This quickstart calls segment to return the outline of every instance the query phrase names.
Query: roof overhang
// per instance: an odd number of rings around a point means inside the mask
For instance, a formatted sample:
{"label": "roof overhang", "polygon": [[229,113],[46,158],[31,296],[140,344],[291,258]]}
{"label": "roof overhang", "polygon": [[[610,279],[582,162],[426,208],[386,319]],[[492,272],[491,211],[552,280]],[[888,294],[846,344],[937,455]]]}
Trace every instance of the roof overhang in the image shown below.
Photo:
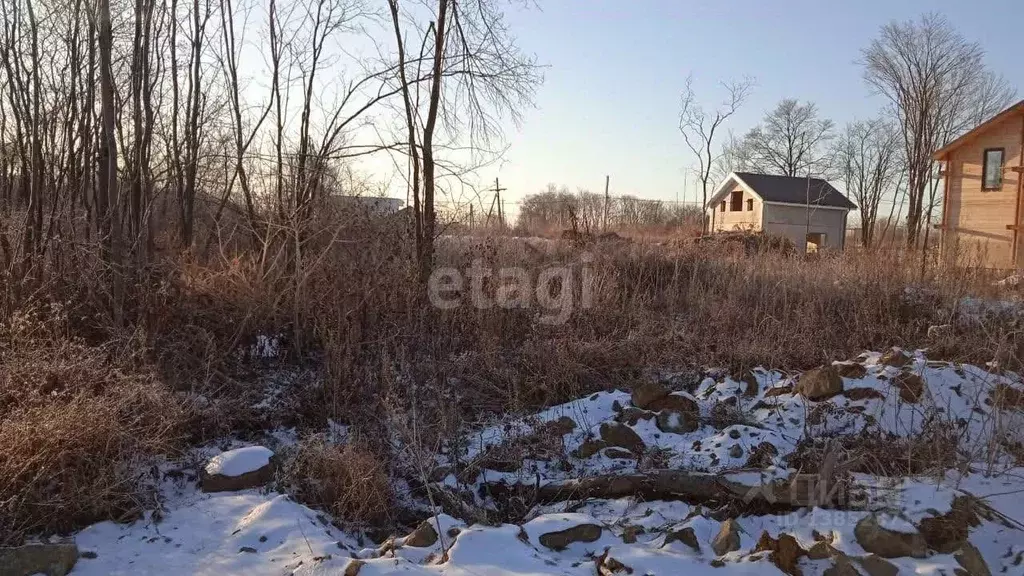
{"label": "roof overhang", "polygon": [[935,160],[943,160],[948,154],[971,141],[984,133],[994,125],[1020,114],[1024,114],[1024,100],[1022,100],[1006,109],[954,140],[945,146],[936,151],[931,157]]}
{"label": "roof overhang", "polygon": [[810,204],[794,203],[770,201],[764,201],[765,204],[784,206],[790,206],[804,208],[810,207],[813,210],[823,209],[828,210],[837,210],[846,212],[852,210],[851,208],[836,206],[832,206],[817,204]]}

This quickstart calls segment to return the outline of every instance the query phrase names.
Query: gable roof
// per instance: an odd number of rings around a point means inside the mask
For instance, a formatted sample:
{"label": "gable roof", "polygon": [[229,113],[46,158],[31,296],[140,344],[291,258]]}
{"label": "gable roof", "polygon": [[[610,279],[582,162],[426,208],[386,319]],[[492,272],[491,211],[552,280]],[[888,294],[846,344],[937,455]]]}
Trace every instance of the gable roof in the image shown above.
{"label": "gable roof", "polygon": [[735,182],[766,203],[789,204],[827,208],[853,210],[858,208],[850,200],[826,181],[818,178],[796,177],[760,174],[745,172],[732,172],[719,187],[716,193],[709,201],[708,206],[712,206],[722,197],[731,190],[730,182]]}
{"label": "gable roof", "polygon": [[1024,100],[1021,100],[961,136],[935,152],[932,156],[934,160],[942,160],[944,156],[984,133],[994,125],[1007,119],[1015,115],[1024,113]]}

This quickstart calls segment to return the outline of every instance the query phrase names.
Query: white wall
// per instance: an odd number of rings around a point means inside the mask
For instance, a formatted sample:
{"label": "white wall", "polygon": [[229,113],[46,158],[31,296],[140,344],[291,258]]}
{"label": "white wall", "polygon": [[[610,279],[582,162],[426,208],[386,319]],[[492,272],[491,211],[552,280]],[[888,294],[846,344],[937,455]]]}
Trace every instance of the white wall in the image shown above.
{"label": "white wall", "polygon": [[765,232],[786,236],[793,241],[798,251],[802,252],[806,251],[806,234],[811,233],[825,233],[825,248],[832,250],[842,250],[845,231],[845,218],[848,211],[835,209],[807,208],[800,206],[773,204],[765,204],[763,214],[763,228]]}
{"label": "white wall", "polygon": [[[726,204],[726,212],[721,212],[720,202],[716,203],[712,219],[714,226],[710,229],[714,232],[741,230],[757,231],[761,229],[762,201],[745,191],[738,184],[733,187],[732,191],[743,191],[743,200],[740,211],[732,211],[731,200],[731,192],[724,197]],[[753,200],[753,210],[747,210],[747,200]]]}

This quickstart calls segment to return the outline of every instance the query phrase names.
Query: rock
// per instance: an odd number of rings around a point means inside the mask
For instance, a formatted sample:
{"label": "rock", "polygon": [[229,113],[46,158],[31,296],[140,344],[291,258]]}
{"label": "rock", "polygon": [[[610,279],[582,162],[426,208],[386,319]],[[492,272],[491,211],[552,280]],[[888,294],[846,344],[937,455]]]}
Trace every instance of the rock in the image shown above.
{"label": "rock", "polygon": [[934,325],[929,327],[927,331],[927,338],[930,340],[937,340],[952,335],[952,325],[948,324],[942,325]]}
{"label": "rock", "polygon": [[907,533],[886,529],[879,524],[876,515],[870,514],[856,524],[854,534],[857,541],[867,552],[876,554],[884,558],[895,558],[904,557],[923,558],[927,556],[927,546],[924,537],[919,533]]}
{"label": "rock", "polygon": [[671,531],[666,534],[665,541],[663,547],[668,545],[673,542],[680,542],[688,546],[696,552],[700,552],[700,546],[693,528],[691,527],[686,527],[676,531]]}
{"label": "rock", "polygon": [[757,396],[759,389],[758,381],[753,372],[748,370],[741,376],[740,381],[743,384],[742,391],[743,396],[748,397],[753,397]]}
{"label": "rock", "polygon": [[823,572],[823,576],[860,576],[860,574],[846,555],[840,554],[833,559],[834,564]]}
{"label": "rock", "polygon": [[358,576],[361,569],[366,563],[362,560],[356,559],[351,559],[346,566],[343,576]]}
{"label": "rock", "polygon": [[733,519],[729,519],[722,522],[719,532],[713,539],[711,544],[713,552],[718,556],[722,556],[733,551],[739,550],[740,546],[740,528],[737,522]]}
{"label": "rock", "polygon": [[777,540],[772,538],[767,531],[763,531],[753,552],[761,552],[766,551],[770,552],[769,559],[784,573],[794,576],[800,576],[801,572],[798,566],[799,559],[808,554],[791,535],[782,533]]}
{"label": "rock", "polygon": [[683,393],[673,393],[652,402],[648,405],[647,409],[654,411],[663,411],[665,410],[696,415],[699,414],[699,407],[696,401]]}
{"label": "rock", "polygon": [[794,393],[799,394],[810,400],[819,401],[835,396],[843,391],[843,382],[835,366],[824,366],[807,371],[801,375],[794,389]]}
{"label": "rock", "polygon": [[629,525],[623,528],[622,539],[624,543],[628,544],[637,543],[637,535],[645,533],[645,529],[643,526],[633,525]]}
{"label": "rock", "polygon": [[966,542],[971,528],[981,524],[977,514],[975,500],[969,496],[958,496],[953,501],[950,512],[942,515],[925,518],[919,523],[919,529],[928,547],[940,553],[947,554],[956,552]]}
{"label": "rock", "polygon": [[774,445],[766,441],[758,444],[751,452],[745,467],[756,468],[766,468],[774,463],[774,459],[778,454],[778,450]]}
{"label": "rock", "polygon": [[641,420],[651,420],[657,416],[654,412],[633,407],[627,407],[615,417],[616,422],[627,424],[631,426],[635,425]]}
{"label": "rock", "polygon": [[954,558],[958,564],[972,576],[991,576],[991,572],[988,566],[980,552],[974,545],[969,542],[964,542],[960,549],[954,554]]}
{"label": "rock", "polygon": [[850,363],[842,363],[833,365],[841,377],[851,379],[861,379],[865,377],[867,373],[866,367],[859,363],[854,362]]}
{"label": "rock", "polygon": [[254,554],[258,552],[257,548],[249,547],[246,546],[239,549],[239,553],[247,553]]}
{"label": "rock", "polygon": [[63,576],[69,573],[76,563],[79,556],[78,549],[74,542],[64,542],[55,544],[43,543],[28,544],[16,547],[0,547],[0,576],[26,576],[36,574],[44,574],[48,576]]}
{"label": "rock", "polygon": [[575,542],[593,542],[599,539],[602,533],[602,529],[599,525],[586,523],[578,525],[564,530],[542,534],[539,539],[540,543],[549,549],[560,550]]}
{"label": "rock", "polygon": [[617,423],[606,423],[601,423],[600,430],[600,435],[602,440],[609,446],[615,446],[627,449],[636,454],[642,454],[645,448],[645,444],[637,433],[627,426]]}
{"label": "rock", "polygon": [[647,382],[633,389],[631,396],[632,403],[636,408],[646,409],[654,402],[669,395],[669,390],[660,384],[655,382]]}
{"label": "rock", "polygon": [[611,407],[612,411],[616,413],[619,413],[623,411],[623,407],[619,400],[614,400]]}
{"label": "rock", "polygon": [[910,373],[902,373],[894,379],[893,383],[899,390],[900,397],[904,402],[916,404],[920,401],[924,393],[925,386],[923,381],[920,376]]}
{"label": "rock", "polygon": [[720,559],[716,558],[717,559],[712,559],[709,563],[710,567],[720,568],[725,566],[725,562]]}
{"label": "rock", "polygon": [[656,424],[659,430],[666,433],[682,434],[695,431],[699,428],[699,423],[693,412],[680,412],[672,410],[663,410],[657,413],[656,420]]}
{"label": "rock", "polygon": [[730,447],[729,452],[728,451],[730,457],[735,458],[741,458],[744,454],[744,450],[739,444],[735,444]]}
{"label": "rock", "polygon": [[629,574],[633,574],[633,569],[615,558],[609,555],[609,549],[606,548],[605,552],[595,560],[597,571],[599,576],[610,576],[621,573]]}
{"label": "rock", "polygon": [[913,358],[905,352],[897,348],[892,348],[881,355],[877,363],[887,366],[901,368],[911,363]]}
{"label": "rock", "polygon": [[628,450],[622,448],[614,447],[609,447],[604,450],[604,455],[609,458],[616,459],[635,459],[635,455]]}
{"label": "rock", "polygon": [[571,417],[563,416],[556,420],[545,423],[542,427],[543,431],[561,436],[573,432],[577,426],[576,422]]}
{"label": "rock", "polygon": [[884,559],[871,553],[870,555],[857,559],[861,566],[869,576],[899,576],[899,570],[896,566]]}
{"label": "rock", "polygon": [[429,547],[436,543],[438,539],[438,535],[432,524],[429,520],[423,520],[415,530],[404,539],[403,545],[406,546],[421,548]]}
{"label": "rock", "polygon": [[207,492],[238,491],[262,486],[273,479],[275,468],[275,461],[273,452],[263,446],[250,446],[224,452],[210,460],[201,472],[202,491]]}
{"label": "rock", "polygon": [[858,401],[870,399],[885,399],[885,394],[878,390],[871,388],[861,387],[844,390],[843,395],[852,401]]}
{"label": "rock", "polygon": [[808,559],[817,560],[825,559],[833,557],[836,553],[835,549],[831,547],[829,543],[824,541],[817,541],[807,552]]}
{"label": "rock", "polygon": [[593,439],[587,439],[576,449],[572,453],[573,456],[583,459],[589,458],[608,446],[604,441]]}

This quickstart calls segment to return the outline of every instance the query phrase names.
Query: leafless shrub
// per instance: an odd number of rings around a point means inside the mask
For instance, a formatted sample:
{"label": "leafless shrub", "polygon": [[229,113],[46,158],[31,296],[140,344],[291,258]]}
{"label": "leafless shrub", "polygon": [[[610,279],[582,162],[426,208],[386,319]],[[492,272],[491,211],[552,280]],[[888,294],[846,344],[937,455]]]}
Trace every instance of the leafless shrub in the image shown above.
{"label": "leafless shrub", "polygon": [[332,444],[324,435],[315,435],[303,440],[297,448],[294,456],[285,463],[282,472],[284,482],[299,500],[309,505],[330,511],[337,518],[361,527],[387,524],[395,520],[396,502],[389,475],[388,463],[358,443]]}
{"label": "leafless shrub", "polygon": [[940,475],[958,465],[958,431],[953,423],[934,420],[919,434],[909,437],[901,437],[875,430],[867,429],[855,435],[837,435],[830,437],[805,438],[789,458],[789,464],[804,473],[818,473],[827,450],[840,450],[843,454],[843,459],[850,464],[849,471],[887,477],[916,476],[936,474]]}
{"label": "leafless shrub", "polygon": [[125,520],[152,506],[151,481],[144,472],[161,455],[172,454],[181,447],[189,415],[176,396],[159,382],[152,367],[144,362],[136,340],[113,341],[98,347],[52,337],[53,328],[34,326],[28,315],[5,326],[8,335],[19,334],[21,340],[3,339],[0,355],[0,475],[0,545],[17,544],[25,535],[70,531],[95,521],[107,519]]}

